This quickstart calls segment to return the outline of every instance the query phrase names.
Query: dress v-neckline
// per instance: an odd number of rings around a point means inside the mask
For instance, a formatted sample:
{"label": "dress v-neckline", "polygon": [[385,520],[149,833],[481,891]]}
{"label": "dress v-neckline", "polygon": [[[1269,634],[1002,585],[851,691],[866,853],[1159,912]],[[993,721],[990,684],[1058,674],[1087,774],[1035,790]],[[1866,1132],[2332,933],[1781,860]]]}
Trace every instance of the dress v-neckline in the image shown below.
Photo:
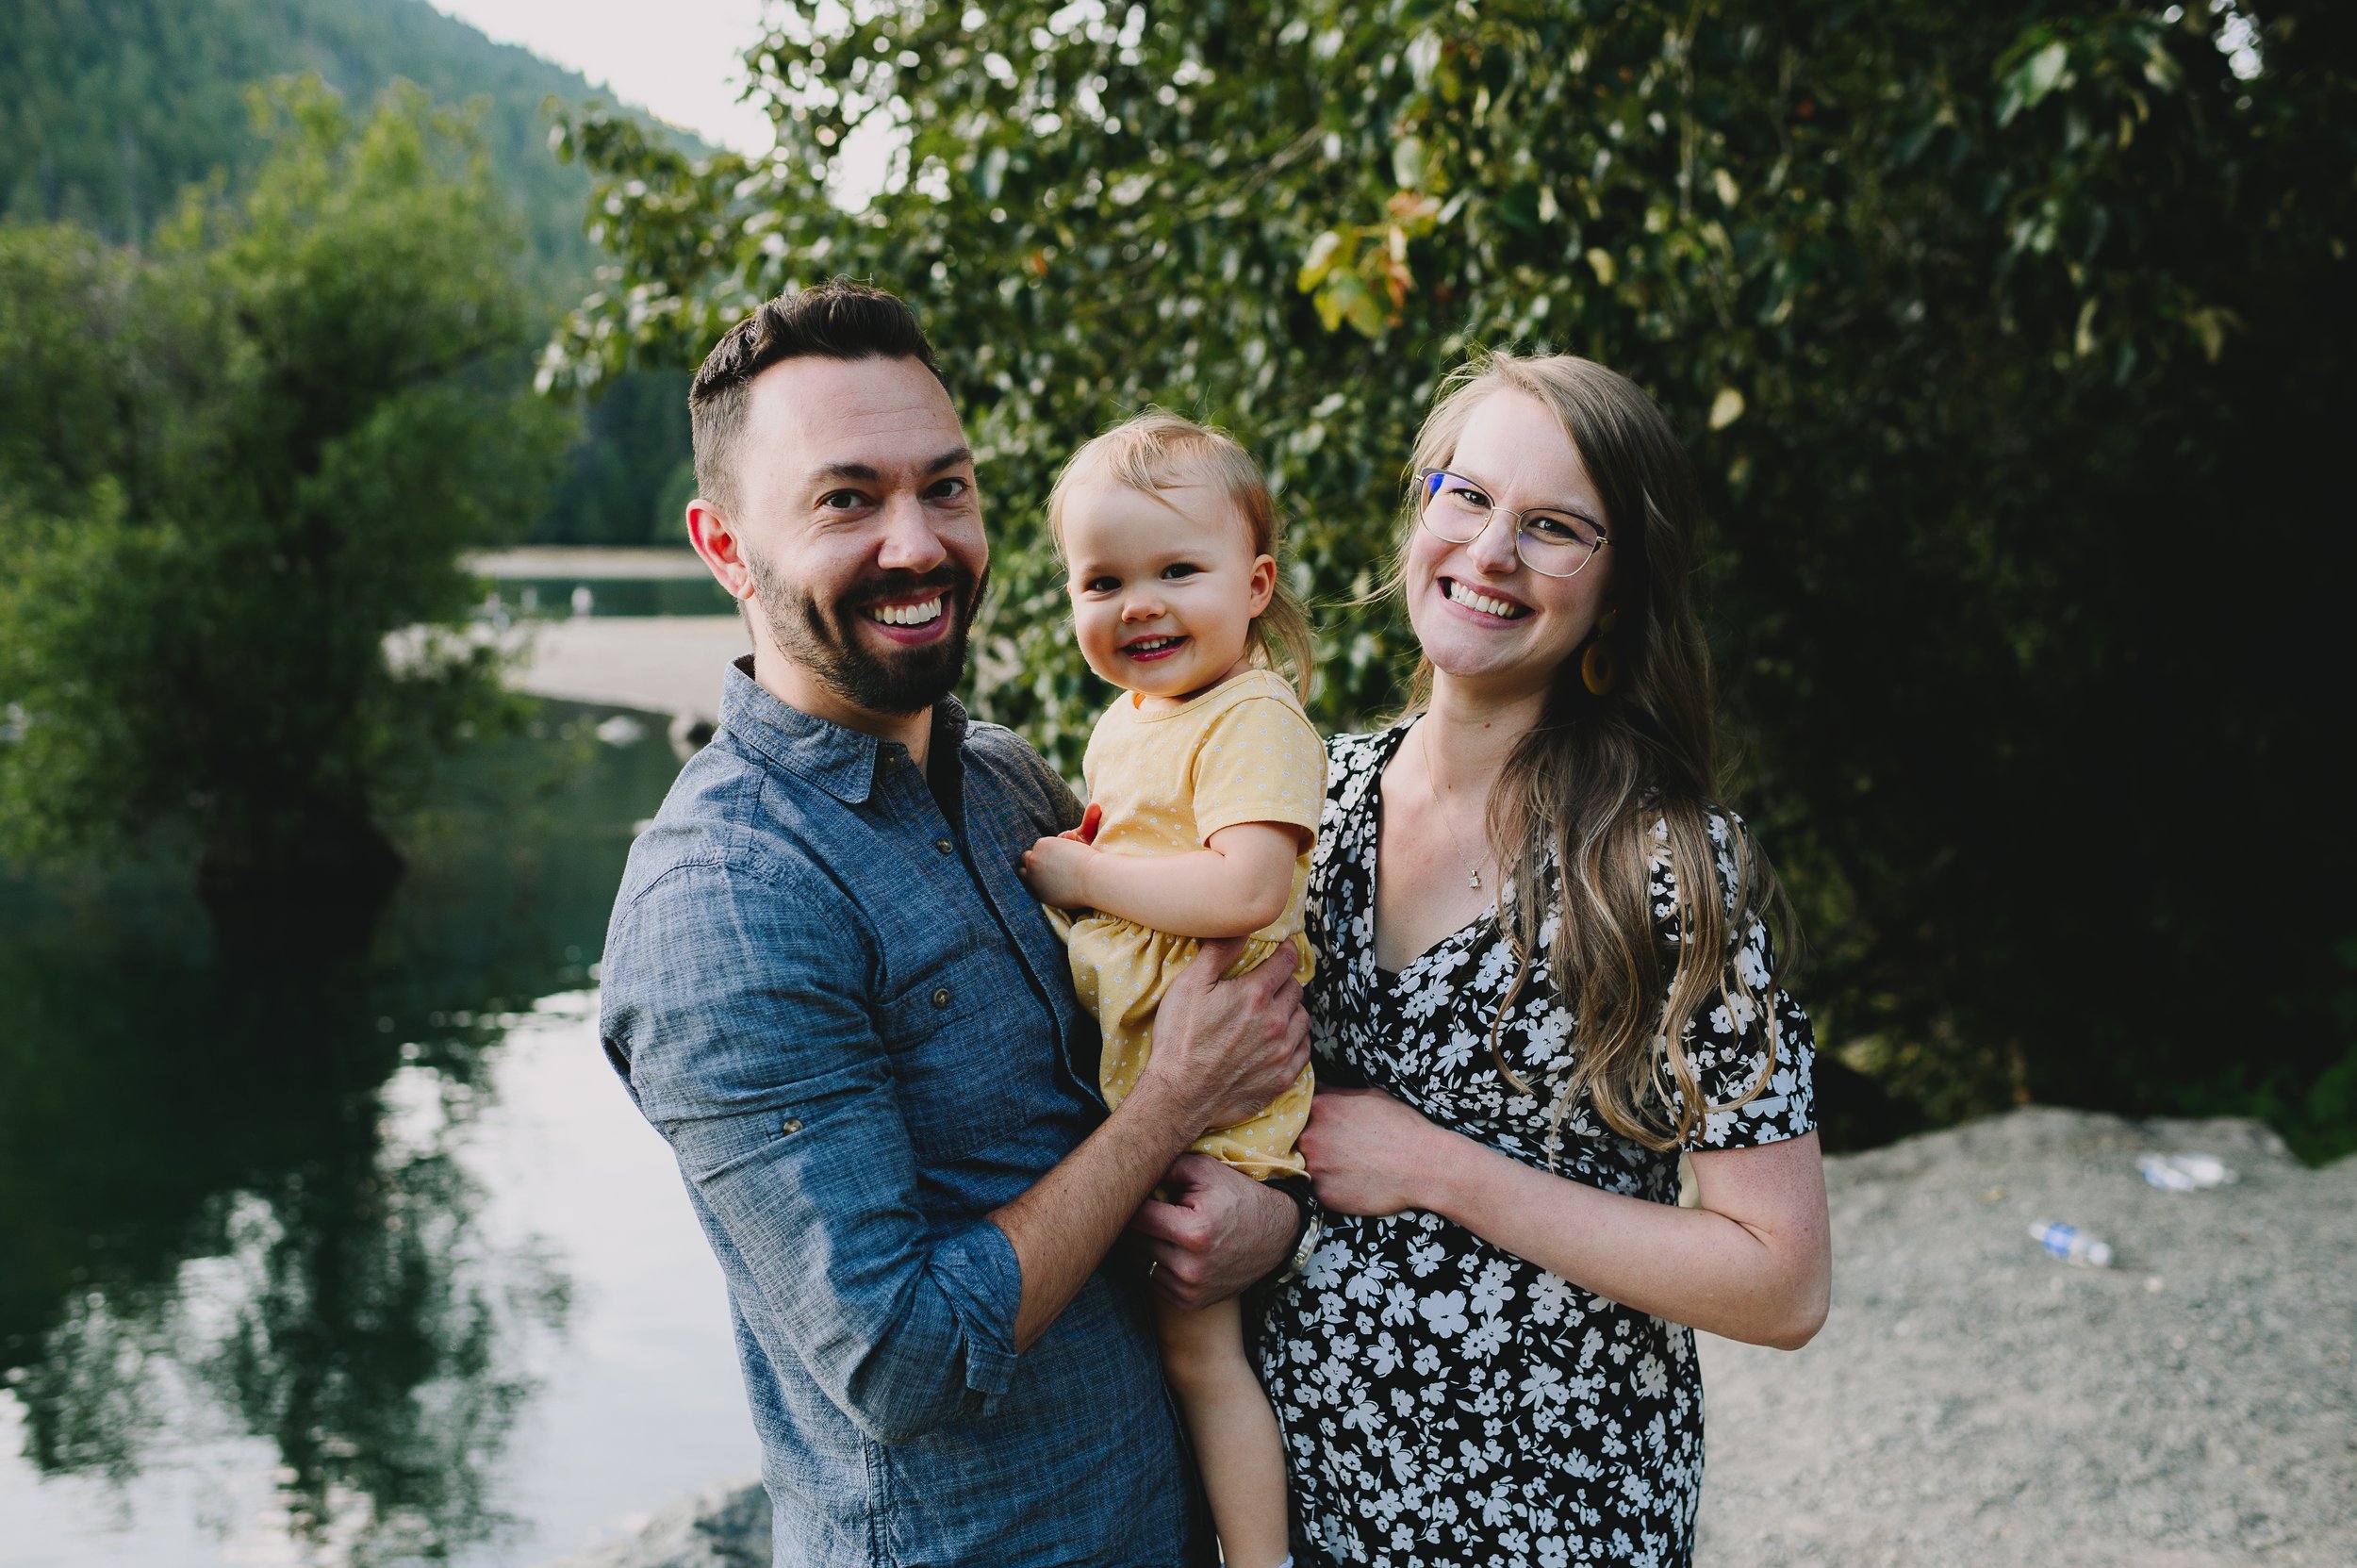
{"label": "dress v-neckline", "polygon": [[1385,805],[1385,772],[1421,715],[1393,730],[1368,780],[1371,796],[1365,866],[1370,930],[1370,939],[1363,949],[1370,974],[1385,989],[1396,989],[1400,982],[1443,950],[1493,923],[1498,908],[1498,898],[1470,920],[1435,939],[1396,970],[1385,968],[1375,958],[1378,944],[1381,841]]}

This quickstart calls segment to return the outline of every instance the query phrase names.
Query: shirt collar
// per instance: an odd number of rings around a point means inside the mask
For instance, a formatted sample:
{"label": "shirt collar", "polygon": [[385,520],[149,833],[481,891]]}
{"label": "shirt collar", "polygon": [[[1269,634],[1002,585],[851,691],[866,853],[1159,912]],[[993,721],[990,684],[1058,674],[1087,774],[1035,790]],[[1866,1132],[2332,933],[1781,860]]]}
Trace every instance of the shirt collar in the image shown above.
{"label": "shirt collar", "polygon": [[[906,761],[904,747],[801,712],[779,700],[753,678],[751,654],[733,661],[724,678],[718,727],[849,805],[863,803],[872,792],[880,761],[886,755]],[[968,726],[967,713],[955,698],[945,698],[933,707],[931,755],[939,759],[962,749]]]}

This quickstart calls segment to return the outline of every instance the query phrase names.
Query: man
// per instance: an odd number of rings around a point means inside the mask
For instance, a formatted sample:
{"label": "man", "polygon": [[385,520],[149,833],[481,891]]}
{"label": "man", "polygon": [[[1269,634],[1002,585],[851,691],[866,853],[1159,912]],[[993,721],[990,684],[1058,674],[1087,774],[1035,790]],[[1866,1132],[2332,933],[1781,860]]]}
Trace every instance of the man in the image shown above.
{"label": "man", "polygon": [[[1014,734],[969,720],[950,696],[988,567],[970,451],[915,319],[893,295],[841,280],[762,306],[720,339],[689,395],[700,490],[686,519],[697,552],[749,612],[755,652],[727,673],[718,734],[685,768],[629,861],[603,957],[602,1037],[636,1104],[671,1145],[725,1276],[783,1564],[1197,1562],[1181,1448],[1136,1287],[1099,1268],[1110,1246],[1189,1142],[1274,1098],[1307,1060],[1306,1021],[1284,964],[1215,982],[1235,949],[1211,947],[1164,1002],[1146,1078],[1110,1117],[1096,1094],[1095,1035],[1071,997],[1063,951],[1014,871],[1022,850],[1079,818],[1068,790]],[[1297,1225],[1282,1196],[1222,1186],[1217,1205],[1155,1205],[1174,1294],[1224,1294],[1286,1256]]]}

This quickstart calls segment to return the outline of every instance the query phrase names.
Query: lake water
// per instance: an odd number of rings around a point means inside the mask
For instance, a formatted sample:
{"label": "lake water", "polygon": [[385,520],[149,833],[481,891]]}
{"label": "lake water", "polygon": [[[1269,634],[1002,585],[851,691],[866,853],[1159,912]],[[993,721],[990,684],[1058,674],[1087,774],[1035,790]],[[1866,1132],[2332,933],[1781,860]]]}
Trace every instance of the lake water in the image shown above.
{"label": "lake water", "polygon": [[328,972],[232,972],[212,956],[205,920],[168,869],[130,867],[101,878],[0,878],[0,1568],[279,1564],[529,1564],[610,1540],[687,1490],[752,1470],[758,1458],[735,1372],[721,1283],[664,1146],[630,1107],[595,1038],[594,967],[633,825],[653,811],[678,765],[658,726],[618,746],[596,738],[603,710],[549,703],[536,734],[468,761],[404,834],[411,867],[367,955]]}
{"label": "lake water", "polygon": [[697,578],[598,580],[561,576],[495,579],[495,600],[486,600],[478,614],[504,613],[513,619],[565,617],[580,614],[617,616],[732,615],[738,605],[708,572]]}

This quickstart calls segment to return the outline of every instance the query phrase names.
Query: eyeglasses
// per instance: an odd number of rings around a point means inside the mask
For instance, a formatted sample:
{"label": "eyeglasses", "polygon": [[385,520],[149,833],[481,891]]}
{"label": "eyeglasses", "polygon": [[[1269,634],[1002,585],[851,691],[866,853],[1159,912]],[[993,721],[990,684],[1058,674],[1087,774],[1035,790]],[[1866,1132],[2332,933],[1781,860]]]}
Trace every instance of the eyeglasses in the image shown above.
{"label": "eyeglasses", "polygon": [[1416,471],[1416,502],[1419,523],[1438,537],[1455,544],[1470,544],[1480,536],[1500,514],[1512,520],[1519,559],[1537,573],[1558,579],[1576,575],[1609,540],[1605,532],[1590,520],[1571,512],[1554,509],[1514,510],[1496,505],[1478,483],[1442,469],[1426,469]]}

